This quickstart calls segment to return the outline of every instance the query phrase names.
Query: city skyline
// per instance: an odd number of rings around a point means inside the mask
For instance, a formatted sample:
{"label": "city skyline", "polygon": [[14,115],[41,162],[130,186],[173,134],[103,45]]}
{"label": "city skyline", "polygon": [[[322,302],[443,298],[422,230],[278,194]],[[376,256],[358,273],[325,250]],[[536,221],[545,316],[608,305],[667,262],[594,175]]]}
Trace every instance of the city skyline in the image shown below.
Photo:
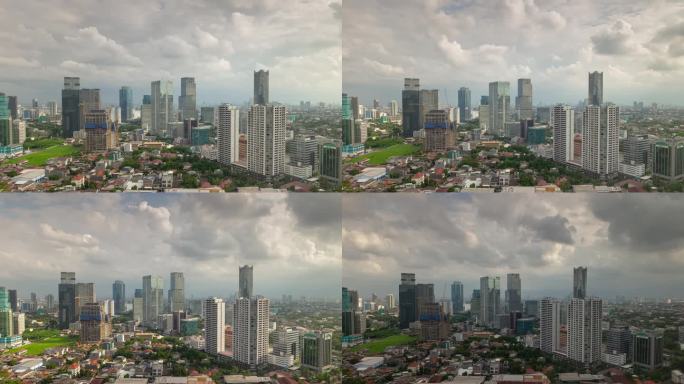
{"label": "city skyline", "polygon": [[41,297],[51,292],[56,298],[60,272],[75,272],[77,282],[94,282],[98,298],[111,297],[114,280],[125,282],[127,299],[131,299],[136,288],[142,288],[141,280],[144,275],[162,276],[165,293],[170,287],[169,272],[184,273],[186,298],[202,298],[210,296],[229,297],[238,292],[238,265],[256,265],[254,293],[278,299],[283,294],[313,298],[335,298],[340,288],[331,282],[340,280],[341,258],[339,216],[339,199],[331,195],[321,195],[314,199],[284,194],[235,195],[228,197],[191,194],[183,195],[151,195],[123,194],[116,196],[81,196],[77,199],[63,198],[57,206],[54,199],[37,195],[29,199],[9,197],[0,203],[4,213],[0,220],[7,229],[5,245],[0,255],[5,266],[0,274],[4,286],[17,290],[22,298],[35,291]]}
{"label": "city skyline", "polygon": [[343,250],[342,285],[357,290],[364,298],[374,293],[382,297],[390,292],[396,296],[401,273],[415,273],[417,283],[434,283],[436,298],[449,297],[449,287],[454,280],[464,284],[464,298],[469,299],[473,289],[479,289],[479,279],[484,276],[500,276],[503,282],[509,273],[520,273],[523,298],[568,297],[573,293],[572,267],[588,266],[588,295],[611,299],[617,296],[653,298],[682,297],[679,277],[684,270],[679,230],[667,217],[675,217],[680,209],[677,199],[670,196],[659,198],[632,198],[597,195],[576,195],[560,198],[511,193],[505,200],[497,196],[476,194],[452,196],[394,195],[390,198],[373,196],[349,196],[344,198],[342,232]]}
{"label": "city skyline", "polygon": [[[103,104],[118,105],[118,91],[121,86],[132,86],[135,107],[140,106],[143,95],[148,94],[150,82],[161,79],[174,81],[174,95],[180,95],[180,77],[196,77],[198,106],[226,102],[241,104],[253,96],[253,70],[264,69],[271,71],[271,100],[297,105],[301,100],[332,103],[338,101],[341,78],[340,25],[341,2],[337,1],[310,2],[302,0],[292,2],[286,7],[268,0],[223,3],[208,0],[190,3],[178,1],[137,3],[129,1],[92,7],[74,0],[61,0],[47,5],[37,1],[24,2],[21,7],[0,6],[0,15],[15,22],[0,28],[0,34],[6,41],[0,60],[4,70],[0,78],[0,91],[18,96],[20,103],[28,104],[34,97],[44,104],[50,101],[58,102],[63,76],[79,76],[85,87],[101,89]],[[203,23],[187,22],[188,16]],[[307,17],[314,12],[317,18]]]}
{"label": "city skyline", "polygon": [[353,0],[345,2],[343,9],[343,90],[358,97],[363,105],[377,98],[385,105],[391,100],[400,100],[403,77],[420,78],[423,88],[440,90],[440,104],[456,106],[458,89],[463,86],[472,89],[472,106],[477,106],[481,95],[487,95],[487,83],[497,81],[510,81],[514,94],[518,78],[531,78],[534,89],[533,105],[561,103],[575,104],[586,98],[586,74],[597,70],[605,73],[606,101],[631,105],[634,100],[684,106],[684,101],[676,90],[682,86],[684,63],[681,47],[681,25],[684,15],[684,5],[662,0],[646,3],[634,1],[579,1],[489,0],[480,2],[438,1],[401,4],[397,7],[390,7],[378,0],[366,1]]}

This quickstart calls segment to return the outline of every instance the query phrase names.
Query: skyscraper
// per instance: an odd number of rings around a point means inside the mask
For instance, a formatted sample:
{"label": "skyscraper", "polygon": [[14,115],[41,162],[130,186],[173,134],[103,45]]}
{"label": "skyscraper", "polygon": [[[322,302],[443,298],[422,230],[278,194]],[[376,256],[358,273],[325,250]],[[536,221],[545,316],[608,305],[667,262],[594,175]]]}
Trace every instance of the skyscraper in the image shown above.
{"label": "skyscraper", "polygon": [[587,293],[587,267],[577,267],[573,269],[573,298],[584,299]]}
{"label": "skyscraper", "polygon": [[254,93],[253,104],[258,105],[269,105],[269,71],[260,70],[258,71],[254,71]]}
{"label": "skyscraper", "polygon": [[319,145],[319,176],[321,180],[324,180],[335,186],[339,186],[342,181],[342,150],[340,141],[332,141],[334,142],[323,143]]}
{"label": "skyscraper", "polygon": [[205,352],[213,354],[218,354],[224,352],[225,348],[225,304],[223,300],[219,298],[213,297],[214,298],[209,298],[204,301],[204,314],[205,328],[204,332],[205,340]]}
{"label": "skyscraper", "polygon": [[163,279],[159,276],[147,275],[143,277],[143,323],[149,326],[156,324],[159,315],[163,313]]}
{"label": "skyscraper", "polygon": [[90,110],[81,115],[82,125],[86,135],[85,146],[86,152],[104,152],[116,147],[118,144],[118,138],[117,125],[112,121],[108,112],[104,110]]}
{"label": "skyscraper", "polygon": [[425,304],[435,303],[434,284],[419,284],[421,283],[415,285],[415,298],[416,296],[415,305],[416,310],[415,319],[420,321],[422,313],[425,309]]}
{"label": "skyscraper", "polygon": [[425,131],[424,150],[426,152],[445,152],[448,148],[452,146],[452,139],[451,130],[447,114],[447,112],[443,110],[431,110],[424,115],[424,124],[423,126]]}
{"label": "skyscraper", "polygon": [[451,294],[452,308],[454,313],[459,313],[464,311],[464,299],[463,284],[459,281],[454,281],[451,285]]}
{"label": "skyscraper", "polygon": [[662,333],[654,331],[642,331],[635,332],[632,336],[631,359],[634,364],[642,368],[651,370],[662,366],[663,360],[663,337]]}
{"label": "skyscraper", "polygon": [[478,289],[474,289],[471,294],[470,311],[471,315],[475,317],[476,320],[479,324],[480,320],[479,320],[481,313],[481,297],[480,290]]}
{"label": "skyscraper", "polygon": [[403,135],[406,137],[411,137],[414,131],[422,129],[420,115],[421,108],[420,85],[419,79],[415,78],[404,78],[404,88],[402,92],[402,125]]}
{"label": "skyscraper", "polygon": [[489,96],[488,100],[489,104],[489,123],[488,130],[493,134],[499,136],[504,136],[505,132],[505,125],[509,118],[510,112],[510,83],[508,82],[497,81],[489,83]]}
{"label": "skyscraper", "polygon": [[420,98],[419,121],[419,129],[425,129],[426,115],[430,112],[439,109],[439,94],[437,89],[428,90],[423,88],[420,92]]}
{"label": "skyscraper", "polygon": [[465,87],[461,87],[458,91],[458,105],[461,121],[467,121],[471,120],[471,93],[470,89]]}
{"label": "skyscraper", "polygon": [[233,318],[233,357],[236,361],[253,367],[262,363],[266,362],[268,351],[269,329],[270,304],[268,299],[261,297],[246,298],[242,297],[237,299],[234,305]]}
{"label": "skyscraper", "polygon": [[399,286],[399,307],[400,329],[408,329],[410,323],[416,321],[416,294],[415,273],[401,273],[401,282]]}
{"label": "skyscraper", "polygon": [[0,146],[6,146],[12,144],[11,133],[12,135],[12,121],[10,118],[10,112],[8,106],[8,102],[7,97],[4,93],[0,93]]}
{"label": "skyscraper", "polygon": [[588,74],[588,105],[599,106],[603,105],[603,73],[596,71]]}
{"label": "skyscraper", "polygon": [[253,266],[249,265],[244,265],[239,268],[239,296],[237,297],[251,298],[253,294]]}
{"label": "skyscraper", "polygon": [[181,115],[181,120],[183,121],[187,119],[193,119],[197,120],[196,91],[196,87],[195,78],[191,77],[183,77],[181,80],[181,94],[179,98],[178,104]]}
{"label": "skyscraper", "polygon": [[62,132],[64,137],[67,138],[73,137],[73,132],[80,130],[80,112],[79,108],[80,98],[80,78],[76,77],[64,77],[64,87],[62,90]]}
{"label": "skyscraper", "polygon": [[75,298],[76,318],[78,320],[80,315],[81,309],[85,304],[92,303],[96,302],[95,287],[94,283],[76,283],[76,294]]}
{"label": "skyscraper", "polygon": [[567,334],[567,357],[581,363],[589,364],[601,361],[602,356],[601,351],[602,336],[601,332],[602,300],[595,298],[574,298],[570,300],[568,307]]}
{"label": "skyscraper", "polygon": [[356,309],[358,298],[358,294],[355,290],[350,290],[346,287],[342,287],[342,336],[349,336],[357,333],[354,327],[354,322]]}
{"label": "skyscraper", "polygon": [[553,139],[553,157],[555,162],[565,163],[574,160],[574,111],[572,107],[565,105],[559,104],[553,107],[553,130],[554,134]]}
{"label": "skyscraper", "polygon": [[80,124],[79,129],[82,130],[85,128],[85,121],[86,115],[94,111],[101,111],[100,93],[100,89],[80,89],[79,94],[79,120]]}
{"label": "skyscraper", "polygon": [[497,326],[497,315],[501,313],[500,300],[500,277],[481,277],[480,282],[480,314],[479,323],[488,327],[493,328]]}
{"label": "skyscraper", "polygon": [[307,333],[302,336],[301,347],[301,364],[303,368],[321,372],[332,365],[332,333],[316,331]]}
{"label": "skyscraper", "polygon": [[82,306],[79,319],[80,319],[80,342],[88,344],[91,343],[98,343],[109,336],[110,328],[107,317],[105,315],[103,309],[102,304],[94,302],[87,303]]}
{"label": "skyscraper", "polygon": [[239,124],[240,120],[238,108],[229,104],[221,104],[218,108],[217,141],[218,159],[220,163],[228,165],[239,161]]}
{"label": "skyscraper", "polygon": [[522,304],[521,283],[521,279],[519,273],[508,273],[507,276],[507,288],[505,293],[505,297],[506,307],[507,312],[522,312],[523,308]]}
{"label": "skyscraper", "polygon": [[122,314],[125,310],[126,305],[125,287],[125,283],[120,280],[116,280],[113,284],[113,292],[112,297],[114,301],[115,305],[115,314]]}
{"label": "skyscraper", "polygon": [[127,86],[122,86],[119,91],[119,106],[121,109],[121,121],[127,121],[133,118],[133,92],[131,87]]}
{"label": "skyscraper", "polygon": [[169,308],[170,312],[183,311],[185,310],[185,287],[184,274],[181,272],[170,272],[170,284],[168,294]]}
{"label": "skyscraper", "polygon": [[9,96],[8,94],[7,98],[8,102],[8,107],[10,115],[10,119],[13,121],[18,118],[18,108],[17,97],[15,96]]}
{"label": "skyscraper", "polygon": [[252,105],[248,112],[248,133],[247,141],[248,145],[247,158],[247,166],[248,170],[256,174],[269,177],[276,176],[283,173],[285,162],[285,144],[287,111],[285,106],[263,105]]}
{"label": "skyscraper", "polygon": [[61,278],[58,287],[58,316],[59,326],[63,329],[68,329],[70,324],[78,320],[76,316],[76,291],[75,272],[61,272]]}
{"label": "skyscraper", "polygon": [[13,336],[15,333],[13,327],[13,313],[9,301],[8,293],[5,287],[0,287],[0,337],[4,337]]}
{"label": "skyscraper", "polygon": [[17,312],[18,310],[18,305],[17,290],[15,289],[9,289],[8,291],[8,295],[10,306],[13,312]]}
{"label": "skyscraper", "polygon": [[590,105],[585,108],[583,115],[582,127],[582,167],[587,171],[603,179],[609,179],[616,175],[619,169],[619,107],[612,105]]}
{"label": "skyscraper", "polygon": [[144,306],[143,289],[135,289],[134,293],[133,304],[133,320],[137,323],[142,323],[144,316]]}
{"label": "skyscraper", "polygon": [[173,107],[173,83],[170,81],[163,81],[159,80],[151,83],[151,98],[150,102],[151,106],[151,124],[150,128],[153,134],[164,135],[168,134],[169,123],[175,121]]}
{"label": "skyscraper", "polygon": [[516,101],[516,109],[518,116],[518,120],[529,120],[533,119],[533,89],[531,79],[520,78],[522,79],[518,79],[518,85]]}

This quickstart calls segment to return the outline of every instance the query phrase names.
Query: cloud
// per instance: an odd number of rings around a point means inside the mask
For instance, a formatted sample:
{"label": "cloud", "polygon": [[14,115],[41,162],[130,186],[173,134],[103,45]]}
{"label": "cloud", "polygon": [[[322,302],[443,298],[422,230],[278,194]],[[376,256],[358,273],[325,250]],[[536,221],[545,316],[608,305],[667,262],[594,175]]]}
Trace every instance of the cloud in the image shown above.
{"label": "cloud", "polygon": [[61,246],[72,246],[88,248],[93,248],[98,246],[98,240],[88,233],[82,234],[75,234],[69,233],[56,229],[49,224],[44,223],[40,225],[41,233],[46,239],[55,243]]}

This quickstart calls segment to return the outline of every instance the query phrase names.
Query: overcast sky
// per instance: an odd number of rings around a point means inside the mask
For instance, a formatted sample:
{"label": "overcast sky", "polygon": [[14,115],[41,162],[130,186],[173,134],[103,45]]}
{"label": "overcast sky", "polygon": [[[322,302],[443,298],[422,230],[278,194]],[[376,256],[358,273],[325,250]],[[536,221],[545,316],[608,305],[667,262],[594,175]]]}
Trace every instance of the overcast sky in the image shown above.
{"label": "overcast sky", "polygon": [[60,102],[64,76],[80,76],[82,88],[100,88],[103,103],[118,103],[118,88],[123,85],[133,86],[135,105],[141,104],[143,94],[150,94],[150,81],[162,79],[172,80],[176,89],[175,96],[180,95],[180,77],[196,77],[199,104],[224,102],[243,103],[253,96],[253,69],[270,69],[270,94],[273,101],[298,104],[300,100],[339,102],[341,82],[340,0],[290,0],[283,2],[276,0],[148,0],[144,1],[126,0],[56,0],[52,1],[26,0],[19,2],[3,0],[0,5],[0,42],[0,92],[19,96],[20,102],[26,105],[35,97],[43,104],[50,100]]}
{"label": "overcast sky", "polygon": [[565,297],[571,294],[573,266],[588,266],[588,294],[614,299],[617,294],[627,297],[684,297],[684,195],[625,195],[575,194],[559,196],[531,194],[481,195],[390,194],[352,195],[343,196],[343,286],[357,289],[367,298],[373,291],[381,297],[388,293],[397,294],[401,272],[414,272],[418,282],[435,284],[435,296],[441,299],[446,283],[462,280],[468,300],[482,276],[501,276],[501,285],[504,290],[506,273],[520,273],[524,298]]}
{"label": "overcast sky", "polygon": [[32,291],[42,296],[48,293],[56,295],[61,271],[74,271],[78,282],[95,282],[98,297],[111,297],[113,280],[120,279],[126,282],[127,296],[132,296],[134,289],[142,287],[142,276],[148,274],[162,275],[167,290],[170,271],[184,271],[187,292],[185,297],[230,296],[238,290],[238,265],[250,264],[254,266],[254,292],[278,299],[282,294],[335,299],[339,297],[341,276],[340,199],[336,195],[261,194],[198,195],[194,194],[130,194],[7,195],[0,199],[2,246],[0,250],[0,285],[18,289],[20,297],[28,297]]}
{"label": "overcast sky", "polygon": [[381,0],[345,0],[343,10],[343,89],[350,94],[359,96],[362,103],[368,105],[375,96],[385,104],[391,99],[400,100],[404,77],[419,77],[422,87],[440,89],[440,103],[457,104],[457,88],[464,86],[471,87],[473,105],[479,104],[480,96],[486,94],[489,81],[510,81],[512,97],[517,91],[517,77],[531,77],[534,88],[534,104],[564,102],[573,104],[587,97],[587,73],[596,70],[604,72],[604,100],[630,104],[635,100],[684,105],[684,96],[681,91],[684,86],[684,2],[677,0],[436,0],[396,2]]}

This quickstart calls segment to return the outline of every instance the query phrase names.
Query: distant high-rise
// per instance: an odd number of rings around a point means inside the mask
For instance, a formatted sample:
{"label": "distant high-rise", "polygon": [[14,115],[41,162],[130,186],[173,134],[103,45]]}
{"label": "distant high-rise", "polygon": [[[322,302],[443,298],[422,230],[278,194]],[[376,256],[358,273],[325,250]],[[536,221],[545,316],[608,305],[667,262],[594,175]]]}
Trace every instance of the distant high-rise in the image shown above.
{"label": "distant high-rise", "polygon": [[497,315],[501,313],[500,296],[500,277],[490,277],[481,277],[480,282],[480,316],[479,320],[480,324],[493,328],[497,326]]}
{"label": "distant high-rise", "polygon": [[144,95],[141,107],[141,128],[147,131],[152,129],[152,112],[151,95]]}
{"label": "distant high-rise", "polygon": [[75,272],[61,272],[61,278],[58,287],[58,316],[59,326],[63,329],[68,329],[70,324],[78,320],[76,316],[76,289]]}
{"label": "distant high-rise", "polygon": [[539,314],[534,316],[539,316],[540,321],[539,324],[540,348],[543,352],[550,353],[558,352],[565,353],[561,350],[560,339],[560,327],[562,323],[561,314],[561,302],[552,298],[544,298],[539,303]]}
{"label": "distant high-rise", "polygon": [[119,106],[121,109],[121,120],[125,122],[133,118],[133,92],[131,87],[127,86],[122,86],[119,91]]}
{"label": "distant high-rise", "polygon": [[422,129],[420,116],[421,106],[420,81],[416,78],[404,78],[404,88],[402,92],[402,125],[403,135],[406,137],[411,137],[414,131]]}
{"label": "distant high-rise", "polygon": [[493,134],[499,136],[505,136],[505,127],[510,115],[510,83],[508,82],[497,81],[489,83],[489,96],[488,100],[489,104],[489,123],[488,130]]}
{"label": "distant high-rise", "polygon": [[142,323],[144,316],[144,306],[143,289],[135,289],[134,293],[133,304],[133,320],[137,323]]}
{"label": "distant high-rise", "polygon": [[603,105],[603,73],[597,71],[589,73],[588,78],[588,105],[599,106]]}
{"label": "distant high-rise", "polygon": [[242,297],[237,299],[234,305],[233,316],[233,357],[236,361],[253,367],[267,361],[269,341],[270,304],[268,299],[260,297],[246,298]]}
{"label": "distant high-rise", "polygon": [[[80,89],[79,96],[79,111],[80,119],[79,117],[80,124],[79,129],[82,130],[85,128],[85,123],[86,115],[94,111],[101,111],[100,89]],[[107,117],[110,117],[109,113]]]}
{"label": "distant high-rise", "polygon": [[9,300],[8,293],[5,287],[0,287],[0,337],[4,337],[13,336],[15,333],[13,327],[13,312],[10,305]]}
{"label": "distant high-rise", "polygon": [[459,313],[464,311],[464,299],[463,284],[459,281],[454,281],[451,285],[451,294],[452,308],[454,313]]}
{"label": "distant high-rise", "polygon": [[249,265],[244,265],[239,268],[239,290],[238,297],[251,298],[253,294],[253,266]]}
{"label": "distant high-rise", "polygon": [[317,332],[310,332],[303,335],[301,343],[301,362],[302,368],[308,369],[321,372],[332,365],[332,333],[319,331]]}
{"label": "distant high-rise", "polygon": [[398,103],[396,100],[393,100],[389,103],[390,115],[391,116],[393,117],[398,115]]}
{"label": "distant high-rise", "polygon": [[652,155],[651,166],[652,175],[656,178],[663,179],[671,182],[684,179],[684,140],[680,137],[673,137],[671,138],[662,138],[654,141],[649,148]]}
{"label": "distant high-rise", "polygon": [[240,120],[238,108],[229,104],[221,104],[218,108],[217,139],[217,149],[219,162],[226,165],[235,163],[239,161],[239,124]]}
{"label": "distant high-rise", "polygon": [[445,152],[448,148],[452,146],[452,133],[446,110],[431,110],[424,115],[424,122],[425,138],[423,147],[425,152]]}
{"label": "distant high-rise", "polygon": [[519,273],[508,273],[507,276],[507,288],[505,294],[505,298],[506,308],[507,312],[522,312],[523,308],[522,304],[521,283],[521,279]]}
{"label": "distant high-rise", "polygon": [[18,310],[18,303],[17,290],[15,289],[9,289],[8,291],[8,295],[10,306],[13,312],[17,312]]}
{"label": "distant high-rise", "polygon": [[631,348],[631,359],[634,364],[642,368],[650,370],[660,367],[663,363],[663,351],[664,345],[662,333],[654,331],[638,331],[632,335]]}
{"label": "distant high-rise", "polygon": [[80,98],[80,78],[76,77],[64,77],[64,87],[62,90],[62,132],[64,137],[67,138],[73,137],[73,132],[80,130],[80,112],[79,108]]}
{"label": "distant high-rise", "polygon": [[419,129],[424,129],[426,121],[426,115],[430,112],[439,109],[439,94],[438,90],[434,89],[431,90],[423,89],[420,92],[420,98],[419,121]]}
{"label": "distant high-rise", "polygon": [[146,325],[151,325],[156,324],[159,315],[163,313],[163,278],[158,276],[147,275],[143,277],[143,323]]}
{"label": "distant high-rise", "polygon": [[125,292],[125,283],[120,280],[116,280],[113,284],[113,293],[112,297],[114,301],[115,309],[115,314],[122,314],[125,310],[126,299]]}
{"label": "distant high-rise", "polygon": [[474,315],[477,321],[479,323],[479,319],[481,310],[481,297],[480,290],[475,288],[472,292],[471,297],[470,308],[470,312],[473,317]]}
{"label": "distant high-rise", "polygon": [[559,104],[553,107],[553,130],[554,134],[553,139],[553,157],[555,162],[565,163],[574,160],[574,117],[575,117],[573,108],[566,105]]}
{"label": "distant high-rise", "polygon": [[252,105],[248,112],[248,120],[247,143],[248,147],[247,156],[247,166],[248,170],[256,174],[269,177],[276,176],[284,172],[285,158],[286,125],[287,113],[285,106],[263,105]]}
{"label": "distant high-rise", "polygon": [[400,329],[408,329],[410,323],[416,321],[416,294],[415,273],[401,273],[401,282],[399,286],[399,307]]}
{"label": "distant high-rise", "polygon": [[10,115],[10,119],[13,121],[18,118],[18,106],[17,97],[15,96],[9,96],[8,94],[7,98],[8,102],[8,107]]}
{"label": "distant high-rise", "polygon": [[471,93],[470,89],[465,87],[461,87],[458,91],[458,105],[461,121],[467,121],[471,120]]}
{"label": "distant high-rise", "polygon": [[225,348],[225,304],[222,299],[213,297],[205,300],[204,303],[204,314],[205,328],[204,332],[205,340],[205,352],[212,354],[218,354],[224,352]]}
{"label": "distant high-rise", "polygon": [[95,284],[93,283],[76,283],[75,307],[76,309],[76,319],[78,320],[80,315],[81,309],[85,304],[92,303],[96,303]]}
{"label": "distant high-rise", "polygon": [[573,298],[585,299],[587,293],[587,267],[577,267],[573,269]]}
{"label": "distant high-rise", "polygon": [[196,87],[195,78],[191,77],[183,77],[181,80],[181,93],[178,104],[181,115],[181,120],[183,121],[187,119],[193,119],[197,120],[196,91]]}
{"label": "distant high-rise", "polygon": [[395,308],[395,299],[393,294],[387,294],[385,298],[385,304],[387,309],[390,310],[394,308]]}
{"label": "distant high-rise", "polygon": [[80,342],[85,344],[94,343],[98,343],[109,336],[110,328],[107,318],[103,310],[102,304],[94,302],[90,302],[83,305],[80,312]]}
{"label": "distant high-rise", "polygon": [[518,116],[518,120],[530,120],[534,118],[533,109],[533,89],[531,79],[520,78],[522,79],[518,79],[518,85],[516,101],[516,109]]}
{"label": "distant high-rise", "polygon": [[258,105],[265,105],[269,104],[269,71],[259,70],[254,72],[254,95],[253,104]]}
{"label": "distant high-rise", "polygon": [[104,110],[91,110],[81,115],[81,119],[84,131],[86,136],[85,147],[86,152],[104,152],[116,147],[118,144],[118,129],[116,124],[112,121],[108,112]]}
{"label": "distant high-rise", "polygon": [[181,272],[170,272],[170,283],[168,292],[168,296],[169,308],[170,312],[183,311],[185,310],[185,285],[184,274]]}
{"label": "distant high-rise", "polygon": [[173,106],[173,83],[170,81],[163,81],[159,80],[151,83],[151,118],[152,118],[150,130],[155,134],[160,135],[167,135],[169,132],[169,123],[175,121]]}
{"label": "distant high-rise", "polygon": [[434,284],[422,284],[418,283],[415,287],[416,296],[415,305],[416,310],[415,319],[420,321],[422,312],[425,308],[425,305],[431,303],[435,303]]}
{"label": "distant high-rise", "polygon": [[357,291],[351,290],[346,287],[342,287],[342,336],[348,336],[353,335],[357,333],[354,327],[354,323],[356,308],[357,307],[358,295]]}
{"label": "distant high-rise", "polygon": [[606,105],[602,106],[594,105],[590,105],[585,108],[582,119],[582,167],[587,171],[603,179],[609,179],[616,175],[619,169],[619,107],[612,105]]}
{"label": "distant high-rise", "polygon": [[338,186],[342,183],[342,150],[340,141],[335,141],[333,142],[323,143],[319,145],[319,175],[320,179],[324,180],[333,185]]}
{"label": "distant high-rise", "polygon": [[595,298],[572,298],[568,304],[567,327],[567,357],[581,363],[589,364],[601,361],[602,355],[601,351],[602,339],[601,325],[602,315],[602,300]]}

